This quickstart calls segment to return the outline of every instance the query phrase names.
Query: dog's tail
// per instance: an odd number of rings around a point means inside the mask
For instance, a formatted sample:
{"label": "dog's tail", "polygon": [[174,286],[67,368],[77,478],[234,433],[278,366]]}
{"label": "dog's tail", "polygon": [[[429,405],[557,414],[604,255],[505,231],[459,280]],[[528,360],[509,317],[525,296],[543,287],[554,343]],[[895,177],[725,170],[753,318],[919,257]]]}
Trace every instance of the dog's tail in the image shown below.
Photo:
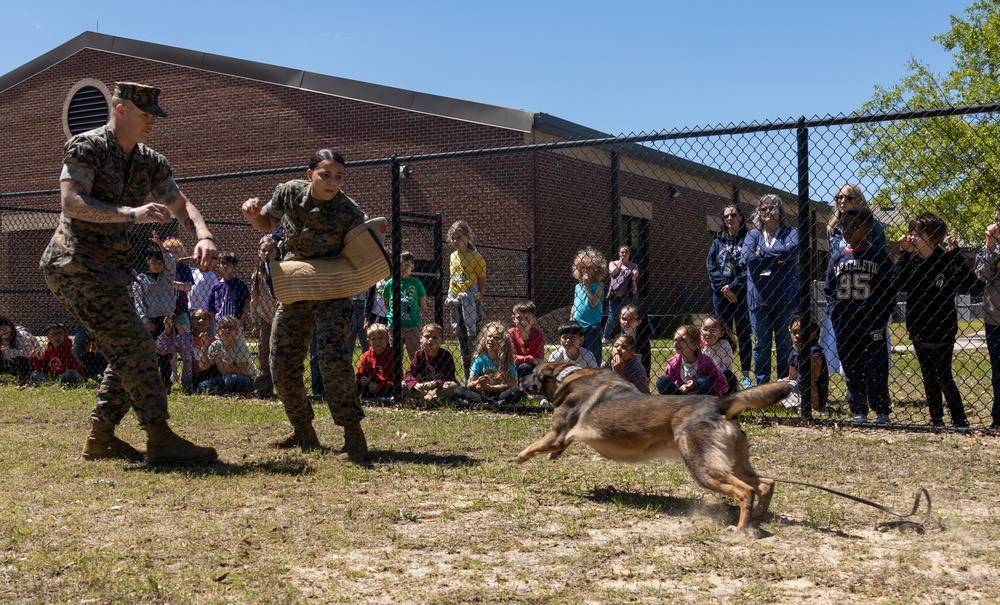
{"label": "dog's tail", "polygon": [[749,408],[762,409],[779,402],[792,392],[794,386],[789,382],[775,382],[740,391],[724,397],[719,400],[719,410],[727,419],[732,420],[742,411]]}

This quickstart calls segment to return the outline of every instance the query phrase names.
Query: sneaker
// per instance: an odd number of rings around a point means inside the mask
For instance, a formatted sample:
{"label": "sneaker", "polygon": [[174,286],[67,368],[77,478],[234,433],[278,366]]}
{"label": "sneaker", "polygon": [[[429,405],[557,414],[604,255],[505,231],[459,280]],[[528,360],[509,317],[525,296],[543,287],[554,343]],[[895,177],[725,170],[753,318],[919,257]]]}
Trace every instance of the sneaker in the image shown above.
{"label": "sneaker", "polygon": [[891,423],[889,416],[885,414],[878,414],[874,423],[882,425],[887,425]]}
{"label": "sneaker", "polygon": [[852,421],[855,423],[863,423],[867,422],[867,415],[863,414],[856,414],[855,416],[854,414]]}
{"label": "sneaker", "polygon": [[753,383],[751,379],[747,376],[743,376],[740,381],[740,385],[742,389],[748,389],[753,387]]}
{"label": "sneaker", "polygon": [[996,430],[1000,429],[1000,422],[996,421],[995,421],[989,426],[990,430]]}

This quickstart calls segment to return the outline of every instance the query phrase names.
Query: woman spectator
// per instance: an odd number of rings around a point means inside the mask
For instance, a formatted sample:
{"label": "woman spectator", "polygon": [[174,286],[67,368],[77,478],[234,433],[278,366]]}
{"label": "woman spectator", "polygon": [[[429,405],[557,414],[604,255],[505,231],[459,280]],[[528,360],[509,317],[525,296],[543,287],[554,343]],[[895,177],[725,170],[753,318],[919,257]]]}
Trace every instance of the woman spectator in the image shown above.
{"label": "woman spectator", "polygon": [[640,268],[634,263],[630,262],[631,248],[624,244],[619,250],[619,258],[608,263],[608,271],[610,278],[610,283],[607,294],[608,304],[608,315],[603,332],[603,339],[605,344],[609,344],[617,326],[621,309],[626,304],[636,304],[638,295],[637,282]]}
{"label": "woman spectator", "polygon": [[738,340],[738,350],[742,375],[740,382],[741,388],[749,388],[753,383],[751,378],[752,342],[752,331],[749,311],[747,303],[747,275],[742,256],[743,245],[747,235],[744,212],[736,205],[725,206],[722,213],[723,226],[717,233],[712,243],[706,260],[706,264],[712,289],[713,303],[716,314],[728,334],[735,334]]}
{"label": "woman spectator", "polygon": [[789,330],[790,317],[797,307],[799,282],[796,259],[798,251],[798,231],[788,224],[784,207],[778,194],[767,194],[760,199],[757,214],[758,227],[749,231],[743,244],[742,257],[747,273],[747,298],[754,340],[753,357],[757,385],[769,382],[771,371],[772,340],[777,348],[777,359],[786,361],[793,350]]}

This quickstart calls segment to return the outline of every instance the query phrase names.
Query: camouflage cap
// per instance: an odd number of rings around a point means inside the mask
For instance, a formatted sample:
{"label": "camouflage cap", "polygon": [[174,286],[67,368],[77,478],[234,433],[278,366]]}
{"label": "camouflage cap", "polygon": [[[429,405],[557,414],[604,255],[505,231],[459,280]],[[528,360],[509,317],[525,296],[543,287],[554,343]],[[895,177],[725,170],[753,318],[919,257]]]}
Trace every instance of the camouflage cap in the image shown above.
{"label": "camouflage cap", "polygon": [[115,82],[114,96],[126,100],[130,101],[139,109],[144,112],[164,118],[167,114],[158,104],[158,97],[160,89],[132,82]]}

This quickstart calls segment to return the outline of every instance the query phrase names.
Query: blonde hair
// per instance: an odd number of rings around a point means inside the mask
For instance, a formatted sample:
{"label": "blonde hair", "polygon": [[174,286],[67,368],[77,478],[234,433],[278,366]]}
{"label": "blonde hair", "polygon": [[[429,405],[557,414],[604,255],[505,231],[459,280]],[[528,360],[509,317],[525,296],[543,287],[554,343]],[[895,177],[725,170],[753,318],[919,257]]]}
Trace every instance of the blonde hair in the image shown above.
{"label": "blonde hair", "polygon": [[183,243],[177,238],[169,235],[163,242],[162,246],[176,258],[187,257],[186,249]]}
{"label": "blonde hair", "polygon": [[377,334],[381,334],[387,337],[389,333],[386,325],[379,323],[373,323],[369,325],[366,331],[366,335],[370,338]]}
{"label": "blonde hair", "polygon": [[505,379],[512,374],[514,369],[513,358],[513,348],[505,326],[500,322],[495,321],[487,324],[482,328],[481,334],[475,350],[473,356],[475,358],[485,353],[488,353],[486,340],[488,335],[494,332],[501,336],[499,350],[497,354],[496,364],[497,368],[497,380]]}
{"label": "blonde hair", "polygon": [[[868,207],[868,203],[864,193],[858,184],[848,183],[837,188],[835,195],[839,195],[840,191],[848,187],[855,199],[854,204],[855,207]],[[828,234],[833,234],[835,228],[838,224],[843,214],[834,202],[833,211],[827,225],[827,230]]]}
{"label": "blonde hair", "polygon": [[474,238],[474,234],[471,227],[467,221],[463,220],[458,220],[452,224],[448,231],[448,237],[451,238],[458,234],[465,236],[468,240],[467,245],[468,249],[474,251],[476,250],[475,246],[473,242]]}
{"label": "blonde hair", "polygon": [[587,246],[579,251],[574,258],[572,267],[573,277],[579,281],[582,281],[583,265],[591,265],[595,269],[594,273],[595,281],[602,281],[607,275],[607,261],[604,255],[591,246]]}

